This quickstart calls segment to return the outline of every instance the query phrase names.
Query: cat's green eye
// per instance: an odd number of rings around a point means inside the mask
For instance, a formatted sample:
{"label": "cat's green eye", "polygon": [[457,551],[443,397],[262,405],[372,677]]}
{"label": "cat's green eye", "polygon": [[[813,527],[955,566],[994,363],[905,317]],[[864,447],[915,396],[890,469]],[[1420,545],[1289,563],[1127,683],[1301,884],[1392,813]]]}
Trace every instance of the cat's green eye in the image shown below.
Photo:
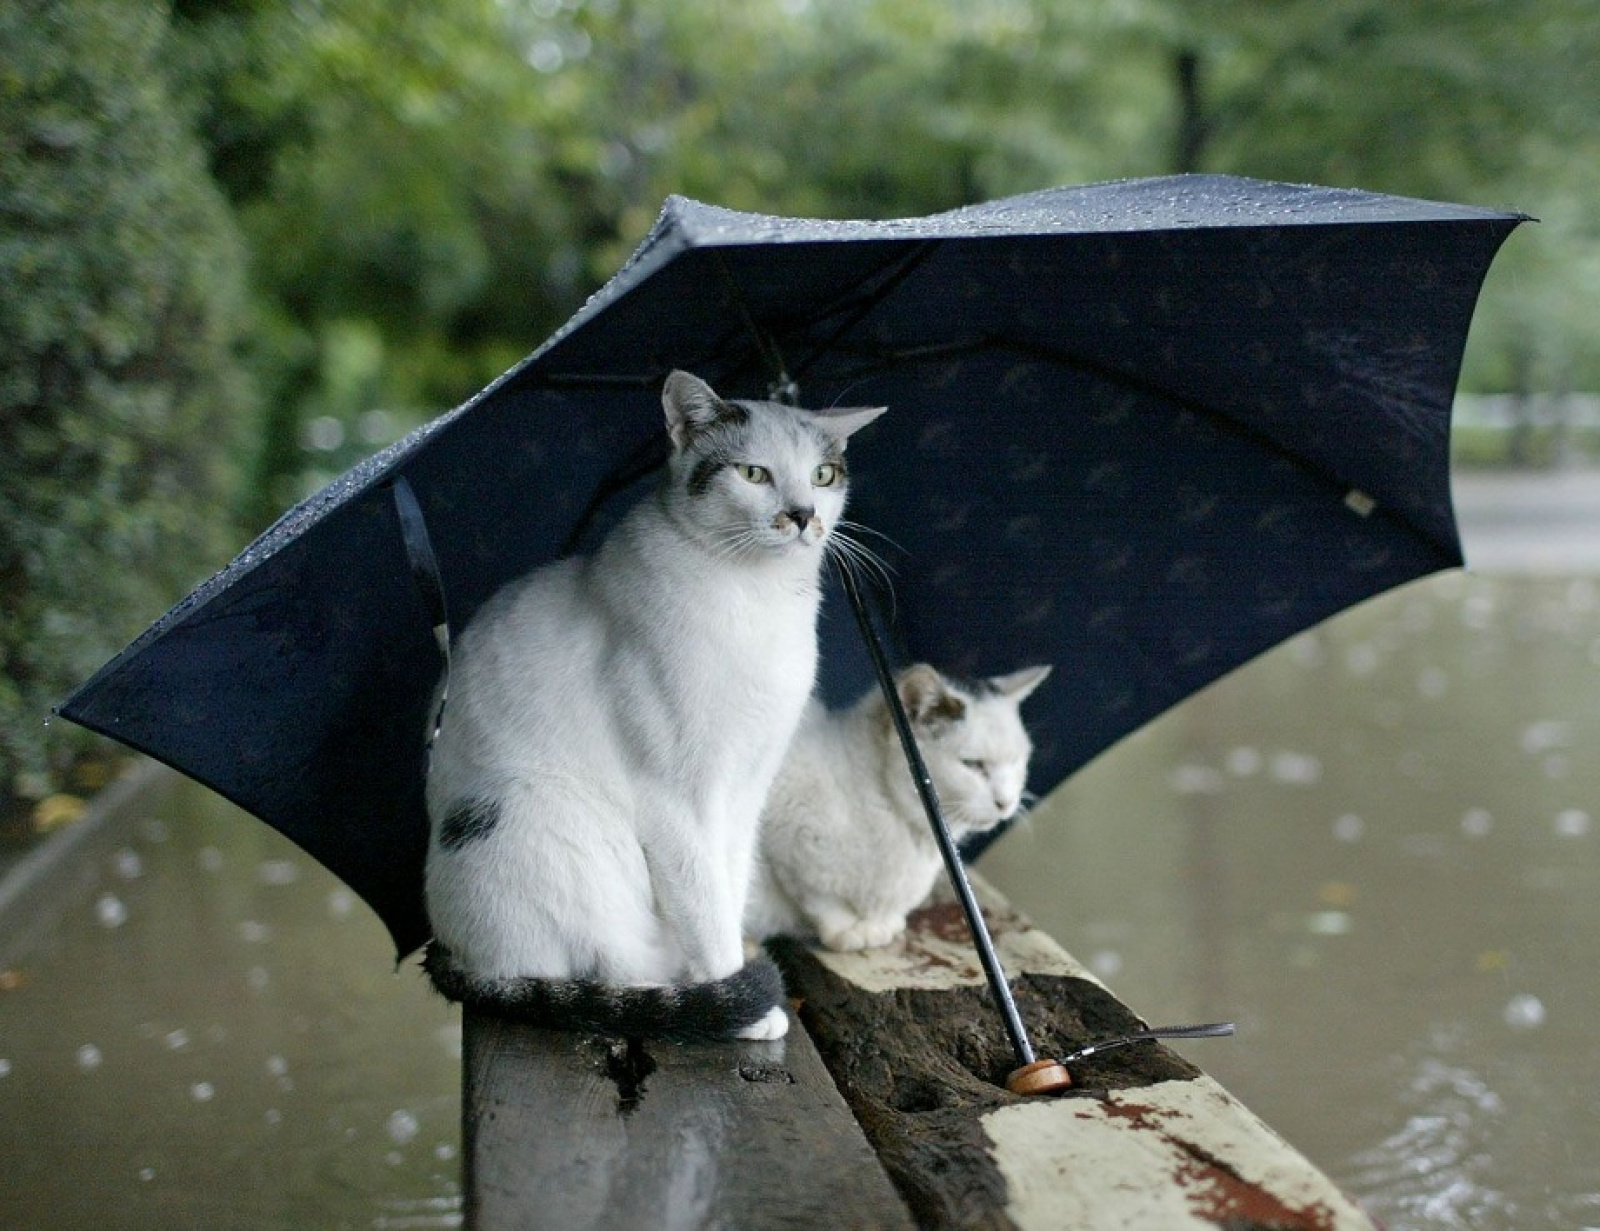
{"label": "cat's green eye", "polygon": [[739,463],[734,466],[740,476],[752,484],[764,484],[769,482],[771,477],[769,471],[763,466]]}
{"label": "cat's green eye", "polygon": [[985,774],[987,771],[987,762],[980,760],[963,760],[962,764],[967,768],[978,774]]}
{"label": "cat's green eye", "polygon": [[841,477],[841,469],[836,463],[822,463],[813,471],[812,480],[813,485],[819,487],[827,487],[835,485]]}

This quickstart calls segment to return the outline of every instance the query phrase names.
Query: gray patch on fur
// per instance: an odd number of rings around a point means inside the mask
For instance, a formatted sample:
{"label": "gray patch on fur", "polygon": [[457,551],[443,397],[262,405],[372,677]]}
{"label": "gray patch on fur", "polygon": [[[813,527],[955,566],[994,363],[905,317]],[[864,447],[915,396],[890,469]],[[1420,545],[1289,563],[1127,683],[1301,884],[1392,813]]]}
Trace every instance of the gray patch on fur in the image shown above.
{"label": "gray patch on fur", "polygon": [[488,837],[499,823],[501,811],[499,801],[484,799],[469,799],[456,804],[447,814],[439,829],[439,845],[443,850],[456,851],[472,842]]}

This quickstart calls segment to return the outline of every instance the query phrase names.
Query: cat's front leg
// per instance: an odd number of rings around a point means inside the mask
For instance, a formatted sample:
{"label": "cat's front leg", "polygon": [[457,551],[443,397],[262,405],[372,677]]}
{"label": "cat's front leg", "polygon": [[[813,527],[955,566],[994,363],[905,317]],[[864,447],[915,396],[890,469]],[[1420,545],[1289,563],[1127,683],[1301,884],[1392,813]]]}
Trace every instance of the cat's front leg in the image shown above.
{"label": "cat's front leg", "polygon": [[891,942],[905,929],[905,916],[865,916],[848,903],[836,897],[812,894],[801,907],[824,946],[835,951],[851,951],[880,947]]}

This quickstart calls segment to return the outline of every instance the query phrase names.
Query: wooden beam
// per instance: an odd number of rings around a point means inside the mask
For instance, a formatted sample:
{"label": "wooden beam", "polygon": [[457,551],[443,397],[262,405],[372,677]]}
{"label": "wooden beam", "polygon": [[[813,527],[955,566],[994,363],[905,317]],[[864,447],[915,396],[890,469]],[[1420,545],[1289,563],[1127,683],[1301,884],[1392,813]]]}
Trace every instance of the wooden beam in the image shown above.
{"label": "wooden beam", "polygon": [[768,1043],[675,1045],[539,1030],[468,1012],[464,1021],[464,1181],[469,1228],[603,1228],[607,1231],[669,1227],[910,1229],[911,1220],[804,1032],[794,1025],[786,1039]]}
{"label": "wooden beam", "polygon": [[[1283,1229],[1372,1229],[1374,1223],[1321,1173],[1211,1079],[1163,1045],[1149,1042],[1105,1052],[1071,1067],[1075,1088],[1065,1095],[1022,1099],[1002,1087],[1015,1061],[954,902],[938,902],[914,914],[906,937],[886,948],[851,954],[832,953],[785,941],[774,946],[793,994],[802,998],[801,1018],[878,1155],[922,1228],[1030,1228],[1107,1227]],[[1023,1016],[1042,1059],[1146,1026],[1052,940],[978,882],[984,909]]]}

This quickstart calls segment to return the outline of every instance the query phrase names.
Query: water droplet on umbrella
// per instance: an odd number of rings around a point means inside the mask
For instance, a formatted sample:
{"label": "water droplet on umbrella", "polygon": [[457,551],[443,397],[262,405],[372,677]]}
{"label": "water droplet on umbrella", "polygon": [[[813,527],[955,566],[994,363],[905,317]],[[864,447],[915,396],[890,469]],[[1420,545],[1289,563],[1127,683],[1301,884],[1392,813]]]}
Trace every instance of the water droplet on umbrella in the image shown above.
{"label": "water droplet on umbrella", "polygon": [[127,907],[114,895],[106,892],[98,898],[95,905],[95,912],[98,922],[107,929],[113,929],[122,925],[128,918]]}

